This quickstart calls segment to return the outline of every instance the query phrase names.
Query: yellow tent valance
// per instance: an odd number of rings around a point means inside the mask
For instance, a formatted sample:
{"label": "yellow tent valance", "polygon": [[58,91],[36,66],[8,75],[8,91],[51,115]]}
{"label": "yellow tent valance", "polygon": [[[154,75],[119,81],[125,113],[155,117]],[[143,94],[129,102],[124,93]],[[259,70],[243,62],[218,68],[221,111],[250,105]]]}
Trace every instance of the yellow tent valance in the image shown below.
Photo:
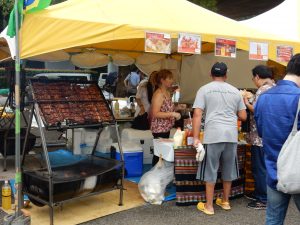
{"label": "yellow tent valance", "polygon": [[237,41],[237,48],[245,50],[249,50],[249,41],[263,41],[269,43],[269,58],[275,61],[276,53],[276,46],[279,44],[288,44],[294,47],[295,52],[299,52],[299,44],[281,37],[255,30],[235,21],[222,16],[205,9],[185,0],[114,0],[71,0],[52,6],[40,12],[26,15],[21,31],[21,57],[26,58],[54,51],[65,49],[70,49],[80,47],[89,47],[97,49],[120,50],[132,52],[143,52],[145,31],[150,31],[165,32],[170,34],[175,40],[180,32],[200,34],[203,42],[215,43],[215,37],[228,37]]}

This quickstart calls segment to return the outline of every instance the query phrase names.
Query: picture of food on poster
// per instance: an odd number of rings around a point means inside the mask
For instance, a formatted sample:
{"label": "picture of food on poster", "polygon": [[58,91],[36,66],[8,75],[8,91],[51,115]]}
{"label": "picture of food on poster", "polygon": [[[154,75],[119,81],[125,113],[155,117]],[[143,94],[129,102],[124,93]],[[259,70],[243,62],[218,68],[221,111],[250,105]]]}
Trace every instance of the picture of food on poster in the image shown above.
{"label": "picture of food on poster", "polygon": [[279,62],[287,62],[292,58],[293,54],[293,47],[289,46],[277,46],[276,55],[276,60]]}
{"label": "picture of food on poster", "polygon": [[146,30],[145,35],[145,52],[159,53],[170,54],[171,52],[171,35],[166,33],[148,32]]}
{"label": "picture of food on poster", "polygon": [[250,42],[249,53],[249,59],[252,60],[256,60],[267,61],[268,59],[268,43],[252,42]]}
{"label": "picture of food on poster", "polygon": [[232,58],[236,58],[236,40],[221,38],[216,38],[215,49],[215,56],[228,57]]}
{"label": "picture of food on poster", "polygon": [[178,40],[178,50],[176,50],[180,53],[201,54],[201,38],[199,35],[183,33],[179,33]]}

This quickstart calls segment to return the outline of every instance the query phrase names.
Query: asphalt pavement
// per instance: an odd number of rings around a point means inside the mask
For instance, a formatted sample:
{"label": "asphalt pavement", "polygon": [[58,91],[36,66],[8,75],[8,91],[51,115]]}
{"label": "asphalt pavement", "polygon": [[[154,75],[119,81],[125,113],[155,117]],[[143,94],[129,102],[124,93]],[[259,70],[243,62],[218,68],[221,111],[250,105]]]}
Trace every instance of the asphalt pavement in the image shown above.
{"label": "asphalt pavement", "polygon": [[[223,210],[217,206],[215,206],[215,215],[211,216],[206,215],[196,209],[196,206],[176,206],[175,201],[166,202],[159,206],[147,204],[146,205],[118,213],[106,216],[86,223],[82,223],[82,225],[171,225],[197,224],[218,225],[264,225],[265,217],[265,210],[256,210],[247,208],[246,205],[250,201],[243,197],[242,198],[231,200],[232,210],[228,211]],[[293,201],[291,201],[286,218],[285,225],[300,225],[300,213],[297,209]]]}

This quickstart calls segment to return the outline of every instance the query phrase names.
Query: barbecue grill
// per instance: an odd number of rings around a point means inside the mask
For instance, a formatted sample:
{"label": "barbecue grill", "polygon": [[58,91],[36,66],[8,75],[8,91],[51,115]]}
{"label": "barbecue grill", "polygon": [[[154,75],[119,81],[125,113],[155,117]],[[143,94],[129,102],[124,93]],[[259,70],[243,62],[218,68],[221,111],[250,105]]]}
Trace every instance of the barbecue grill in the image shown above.
{"label": "barbecue grill", "polygon": [[[50,209],[50,221],[53,225],[53,210],[54,206],[63,204],[64,202],[96,194],[115,189],[120,189],[119,205],[123,204],[124,157],[121,149],[121,161],[100,157],[95,155],[95,151],[102,129],[106,126],[115,125],[119,146],[121,147],[116,121],[110,108],[96,82],[88,81],[49,80],[33,78],[29,80],[29,87],[31,90],[33,99],[30,116],[30,125],[34,115],[39,127],[43,151],[34,155],[29,155],[25,150],[22,161],[23,177],[23,191],[33,203],[39,206],[49,205]],[[53,152],[48,152],[43,124],[46,130],[63,130],[87,127],[99,128],[91,155],[74,155],[70,153],[69,161],[62,165],[55,165],[51,159]],[[30,129],[28,125],[25,140],[27,142]],[[29,166],[27,162],[38,162],[33,166]],[[87,180],[92,181],[93,185],[86,185]]]}

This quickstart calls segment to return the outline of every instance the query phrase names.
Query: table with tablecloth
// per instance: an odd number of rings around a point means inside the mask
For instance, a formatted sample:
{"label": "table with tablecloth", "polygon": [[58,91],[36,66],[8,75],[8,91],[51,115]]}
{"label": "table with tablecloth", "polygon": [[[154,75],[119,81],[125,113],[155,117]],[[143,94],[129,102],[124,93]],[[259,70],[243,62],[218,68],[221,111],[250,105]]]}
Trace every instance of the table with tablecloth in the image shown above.
{"label": "table with tablecloth", "polygon": [[[176,199],[176,205],[180,206],[197,204],[200,201],[205,201],[205,183],[198,180],[197,181],[196,176],[198,167],[198,163],[195,159],[196,151],[194,147],[188,146],[182,146],[174,149],[175,157],[174,159],[175,167]],[[251,164],[249,164],[251,156],[249,153],[250,151],[250,145],[243,144],[239,144],[237,150],[238,157],[239,177],[238,179],[232,182],[232,187],[231,191],[230,198],[234,198],[243,196],[245,191],[249,191],[253,190],[253,180],[251,172]],[[221,196],[223,191],[222,182],[220,179],[221,175],[221,171],[218,171],[218,177],[217,182],[215,186],[215,197]]]}

